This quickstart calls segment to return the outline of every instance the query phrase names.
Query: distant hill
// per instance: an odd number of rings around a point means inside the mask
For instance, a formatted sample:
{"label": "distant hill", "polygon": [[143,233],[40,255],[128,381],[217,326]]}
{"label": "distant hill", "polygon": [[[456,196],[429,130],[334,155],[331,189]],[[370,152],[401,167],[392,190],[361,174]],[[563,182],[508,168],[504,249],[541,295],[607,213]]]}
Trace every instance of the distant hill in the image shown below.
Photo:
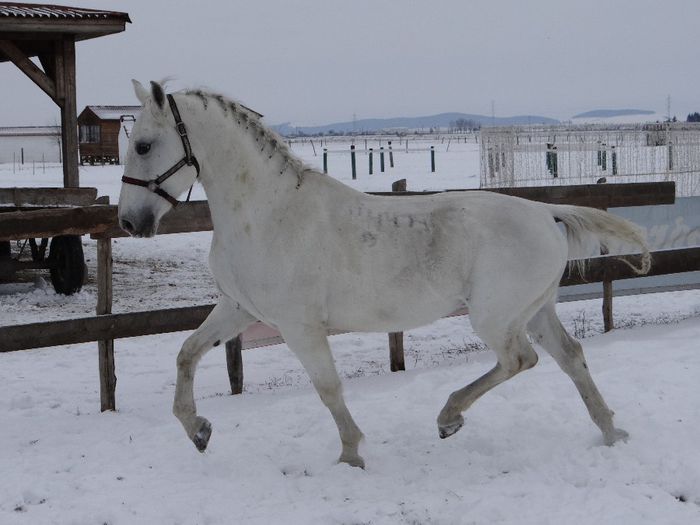
{"label": "distant hill", "polygon": [[636,109],[599,109],[578,114],[572,117],[573,119],[590,118],[604,118],[639,115],[651,115],[655,114],[655,111]]}
{"label": "distant hill", "polygon": [[335,123],[319,126],[293,126],[289,123],[282,124],[272,127],[279,133],[283,135],[290,135],[301,133],[308,135],[326,134],[330,132],[345,133],[377,132],[395,130],[428,130],[432,128],[447,128],[458,119],[471,120],[478,123],[482,126],[489,126],[493,125],[500,126],[538,124],[558,124],[558,120],[546,117],[530,115],[507,117],[498,117],[494,118],[482,115],[453,112],[419,117],[406,117],[379,119],[364,119],[353,121]]}

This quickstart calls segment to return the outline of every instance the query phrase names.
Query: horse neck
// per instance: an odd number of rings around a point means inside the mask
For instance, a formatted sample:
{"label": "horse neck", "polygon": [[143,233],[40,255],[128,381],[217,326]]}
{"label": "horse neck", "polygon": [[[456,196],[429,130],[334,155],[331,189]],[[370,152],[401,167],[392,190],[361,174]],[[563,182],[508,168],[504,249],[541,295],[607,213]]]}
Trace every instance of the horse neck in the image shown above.
{"label": "horse neck", "polygon": [[216,224],[219,213],[244,212],[251,209],[258,211],[263,203],[266,208],[275,204],[272,200],[283,200],[299,187],[304,168],[298,160],[291,158],[286,146],[267,133],[260,123],[252,117],[242,118],[243,110],[236,112],[231,110],[231,103],[219,98],[205,99],[201,96],[185,95],[182,99],[182,114],[201,167],[200,179],[212,209],[212,218]]}

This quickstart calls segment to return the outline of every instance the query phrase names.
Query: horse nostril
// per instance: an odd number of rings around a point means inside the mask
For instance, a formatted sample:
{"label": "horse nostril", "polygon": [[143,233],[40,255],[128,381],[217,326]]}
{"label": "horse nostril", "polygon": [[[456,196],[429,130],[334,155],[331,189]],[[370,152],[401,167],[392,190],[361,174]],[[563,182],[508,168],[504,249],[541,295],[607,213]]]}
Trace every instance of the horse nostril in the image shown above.
{"label": "horse nostril", "polygon": [[121,228],[129,233],[133,233],[134,229],[133,224],[129,221],[125,219],[120,219],[120,226]]}

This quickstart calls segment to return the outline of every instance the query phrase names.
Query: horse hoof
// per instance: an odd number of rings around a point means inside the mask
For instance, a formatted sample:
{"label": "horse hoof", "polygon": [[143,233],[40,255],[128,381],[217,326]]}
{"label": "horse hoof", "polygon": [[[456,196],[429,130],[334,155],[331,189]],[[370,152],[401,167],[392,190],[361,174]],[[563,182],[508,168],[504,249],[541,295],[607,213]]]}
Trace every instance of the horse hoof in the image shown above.
{"label": "horse hoof", "polygon": [[615,429],[610,433],[606,434],[604,437],[604,442],[606,446],[610,446],[614,445],[617,441],[621,441],[626,442],[629,438],[629,434],[625,431],[621,429]]}
{"label": "horse hoof", "polygon": [[439,438],[444,439],[451,436],[461,429],[464,424],[464,418],[460,415],[458,419],[455,422],[447,424],[439,425]]}
{"label": "horse hoof", "polygon": [[337,463],[345,463],[353,467],[358,467],[364,470],[365,468],[365,463],[362,457],[358,455],[341,455]]}
{"label": "horse hoof", "polygon": [[192,440],[194,444],[199,452],[203,452],[206,450],[212,431],[212,427],[210,423],[204,418],[199,429],[193,437]]}

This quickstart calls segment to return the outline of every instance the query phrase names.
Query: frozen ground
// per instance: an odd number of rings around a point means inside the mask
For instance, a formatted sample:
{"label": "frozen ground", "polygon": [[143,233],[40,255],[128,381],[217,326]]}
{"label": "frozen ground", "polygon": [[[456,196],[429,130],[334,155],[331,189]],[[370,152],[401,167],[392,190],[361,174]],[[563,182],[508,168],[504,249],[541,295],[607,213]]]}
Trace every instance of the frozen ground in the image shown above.
{"label": "frozen ground", "polygon": [[[283,345],[244,352],[246,389],[242,396],[228,396],[223,352],[213,351],[202,362],[197,380],[199,410],[213,421],[214,434],[207,454],[198,454],[171,414],[175,355],[186,333],[131,339],[117,342],[118,412],[98,413],[97,359],[94,344],[0,354],[0,443],[0,523],[9,524],[384,524],[688,524],[700,522],[700,457],[697,453],[700,418],[697,379],[700,369],[700,297],[693,291],[618,300],[624,318],[651,321],[684,304],[689,320],[624,329],[584,340],[590,367],[620,426],[631,432],[630,442],[604,447],[569,379],[543,354],[538,366],[490,392],[468,411],[466,428],[448,440],[438,440],[434,419],[450,391],[479,376],[492,366],[492,354],[479,350],[464,318],[450,319],[411,333],[407,340],[407,373],[387,373],[386,336],[355,334],[333,338],[334,352],[345,380],[347,402],[367,437],[362,450],[368,465],[365,471],[335,464],[339,443],[334,425],[295,360]],[[573,319],[594,315],[598,302],[585,302]]]}
{"label": "frozen ground", "polygon": [[[331,340],[351,411],[367,436],[362,451],[368,466],[364,471],[334,463],[339,451],[336,429],[299,365],[284,345],[245,351],[245,390],[243,396],[229,397],[223,351],[212,351],[200,364],[195,391],[201,413],[211,419],[215,430],[207,454],[198,454],[171,413],[175,356],[187,332],[116,341],[117,412],[100,414],[96,346],[88,344],[0,354],[0,524],[15,524],[349,524],[688,524],[700,522],[700,457],[697,453],[700,418],[697,379],[700,375],[700,290],[616,298],[615,318],[620,330],[601,336],[600,301],[559,304],[559,312],[569,330],[582,337],[592,373],[622,427],[631,433],[629,442],[605,448],[570,381],[545,354],[535,368],[494,389],[469,410],[465,427],[450,440],[438,440],[435,419],[448,394],[491,368],[493,357],[472,334],[467,317],[446,319],[406,334],[406,373],[388,373],[386,334],[347,334]],[[209,233],[115,240],[115,311],[212,302],[216,294],[206,266]],[[40,281],[0,286],[0,325],[93,314],[95,303],[94,274],[83,292],[67,298],[57,295]],[[421,167],[426,151],[397,156],[394,172],[370,179],[365,170],[353,184],[360,189],[384,190],[407,173],[411,190],[468,187],[478,184],[478,150],[461,151],[451,144],[452,160],[438,160],[438,174],[432,175]],[[49,167],[46,175],[12,174],[11,166],[0,166],[0,186],[59,185],[61,173]],[[83,185],[94,185],[117,201],[120,167],[84,168]],[[342,179],[349,181],[349,157],[330,153],[330,171]],[[320,166],[323,159],[307,144],[293,146],[311,163]],[[94,243],[84,240],[90,270],[94,273]]]}

